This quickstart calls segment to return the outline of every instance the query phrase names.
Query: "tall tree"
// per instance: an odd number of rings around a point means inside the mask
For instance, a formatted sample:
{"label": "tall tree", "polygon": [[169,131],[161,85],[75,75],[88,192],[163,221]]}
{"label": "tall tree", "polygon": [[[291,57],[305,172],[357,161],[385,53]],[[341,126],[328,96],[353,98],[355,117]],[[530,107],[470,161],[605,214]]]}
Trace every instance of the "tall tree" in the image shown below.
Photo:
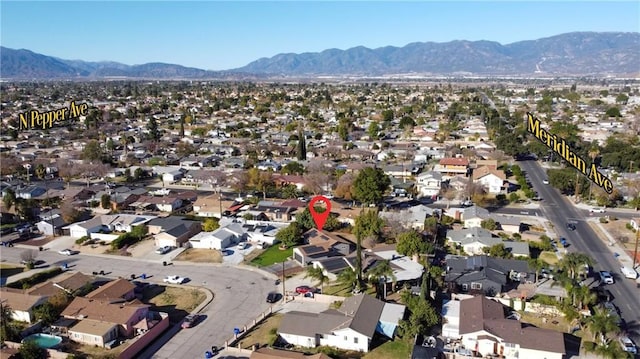
{"label": "tall tree", "polygon": [[355,199],[365,204],[376,204],[380,203],[383,197],[384,193],[388,190],[391,183],[389,178],[381,168],[377,168],[367,167],[359,172],[358,175],[353,183],[353,194]]}
{"label": "tall tree", "polygon": [[414,260],[417,261],[419,254],[425,254],[431,249],[429,243],[425,242],[417,231],[412,230],[400,234],[397,239],[397,244],[396,248],[397,252],[403,255],[413,257]]}
{"label": "tall tree", "polygon": [[298,132],[298,138],[299,136],[297,147],[297,158],[300,162],[306,160],[306,141],[305,137],[304,132],[301,128]]}
{"label": "tall tree", "polygon": [[3,203],[7,210],[11,209],[11,207],[15,204],[17,199],[15,193],[15,192],[12,188],[8,188],[5,190],[5,194],[2,199]]}

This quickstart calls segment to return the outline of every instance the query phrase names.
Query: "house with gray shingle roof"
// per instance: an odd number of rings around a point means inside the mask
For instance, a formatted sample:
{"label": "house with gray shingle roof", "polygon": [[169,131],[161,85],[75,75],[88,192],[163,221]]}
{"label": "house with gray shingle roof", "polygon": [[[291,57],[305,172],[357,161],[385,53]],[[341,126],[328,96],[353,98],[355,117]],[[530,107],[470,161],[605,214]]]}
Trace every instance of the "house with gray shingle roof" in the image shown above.
{"label": "house with gray shingle roof", "polygon": [[346,298],[339,309],[330,309],[320,313],[311,313],[296,311],[285,313],[277,333],[288,343],[299,346],[313,348],[317,346],[330,346],[346,350],[368,352],[373,337],[376,332],[386,335],[393,334],[405,311],[405,306],[391,303],[386,303],[366,294],[361,294]]}
{"label": "house with gray shingle roof", "polygon": [[535,276],[535,270],[531,269],[527,261],[521,260],[497,258],[484,255],[478,256],[463,257],[448,255],[446,258],[446,270],[445,281],[450,290],[455,293],[481,293],[487,295],[496,295],[513,289],[523,282],[532,281]]}
{"label": "house with gray shingle roof", "polygon": [[462,215],[462,219],[465,228],[481,227],[481,222],[486,219],[490,218],[489,211],[481,207],[474,205],[463,210]]}
{"label": "house with gray shingle roof", "polygon": [[451,243],[462,247],[467,254],[483,254],[483,248],[492,246],[503,242],[501,239],[492,235],[489,231],[480,227],[474,227],[472,228],[468,228],[457,230],[451,230],[447,231],[446,237]]}

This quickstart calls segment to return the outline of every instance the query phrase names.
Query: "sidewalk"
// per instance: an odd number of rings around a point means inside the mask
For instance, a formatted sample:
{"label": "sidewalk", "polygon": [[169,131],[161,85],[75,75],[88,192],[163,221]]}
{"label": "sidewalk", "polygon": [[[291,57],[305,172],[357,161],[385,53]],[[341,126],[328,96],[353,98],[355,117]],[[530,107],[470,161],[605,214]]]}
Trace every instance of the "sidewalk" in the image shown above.
{"label": "sidewalk", "polygon": [[[627,252],[625,248],[620,245],[608,232],[602,225],[599,221],[599,218],[589,218],[585,221],[597,232],[599,238],[606,242],[607,246],[611,252],[611,255],[616,257],[620,263],[621,266],[632,268],[633,264],[633,260],[631,255]],[[640,285],[640,277],[636,279],[637,284]],[[636,269],[640,264],[640,263],[636,262]],[[620,267],[612,270],[620,271]]]}

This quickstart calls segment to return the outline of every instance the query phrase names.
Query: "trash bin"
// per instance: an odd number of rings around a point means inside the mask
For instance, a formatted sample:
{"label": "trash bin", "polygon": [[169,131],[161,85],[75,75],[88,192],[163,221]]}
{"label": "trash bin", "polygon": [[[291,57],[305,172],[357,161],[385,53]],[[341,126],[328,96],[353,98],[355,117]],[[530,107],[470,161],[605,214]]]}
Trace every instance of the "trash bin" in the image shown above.
{"label": "trash bin", "polygon": [[142,279],[146,279],[146,274],[144,273],[141,275]]}
{"label": "trash bin", "polygon": [[43,251],[43,247],[41,245],[39,248],[39,251]]}
{"label": "trash bin", "polygon": [[136,279],[136,275],[135,274],[131,274],[131,278],[132,280]]}
{"label": "trash bin", "polygon": [[167,262],[165,261],[162,262],[163,266],[167,266]]}

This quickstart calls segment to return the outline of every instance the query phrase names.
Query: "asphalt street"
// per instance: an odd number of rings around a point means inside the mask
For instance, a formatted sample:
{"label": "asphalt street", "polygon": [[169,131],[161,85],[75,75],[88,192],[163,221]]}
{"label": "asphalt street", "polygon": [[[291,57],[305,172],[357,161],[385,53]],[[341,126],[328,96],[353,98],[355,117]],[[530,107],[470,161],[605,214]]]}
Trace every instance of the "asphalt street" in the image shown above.
{"label": "asphalt street", "polygon": [[[548,185],[543,184],[543,180],[547,178],[545,170],[535,161],[523,161],[519,163],[526,173],[536,191],[545,199],[541,204],[541,210],[544,216],[552,222],[559,235],[566,237],[570,245],[567,251],[581,252],[589,255],[594,261],[594,272],[602,270],[610,271],[614,277],[616,283],[606,286],[614,296],[614,304],[618,307],[626,325],[625,329],[637,344],[640,340],[640,291],[635,281],[623,277],[620,272],[620,263],[614,256],[603,239],[598,238],[596,234],[585,221],[585,213],[574,206],[567,197],[563,196],[558,190]],[[569,221],[576,223],[576,231],[567,230],[566,225]]]}
{"label": "asphalt street", "polygon": [[[49,266],[60,266],[64,263],[68,264],[70,270],[77,270],[88,274],[104,270],[108,277],[115,278],[119,277],[130,278],[133,273],[138,277],[144,273],[148,277],[147,282],[161,283],[165,275],[180,275],[191,280],[182,286],[206,287],[214,293],[214,300],[201,311],[206,318],[194,328],[180,330],[154,353],[152,358],[202,358],[205,351],[210,349],[212,345],[223,346],[225,341],[232,337],[234,328],[241,328],[249,324],[260,315],[268,310],[270,306],[265,299],[268,292],[278,290],[275,285],[275,277],[253,269],[236,266],[212,265],[199,263],[191,264],[176,262],[165,267],[159,261],[104,255],[82,255],[64,256],[52,250],[38,252],[37,259],[42,260]],[[27,249],[21,247],[2,247],[2,261],[20,263],[20,254]],[[150,352],[145,352],[147,358]]]}

